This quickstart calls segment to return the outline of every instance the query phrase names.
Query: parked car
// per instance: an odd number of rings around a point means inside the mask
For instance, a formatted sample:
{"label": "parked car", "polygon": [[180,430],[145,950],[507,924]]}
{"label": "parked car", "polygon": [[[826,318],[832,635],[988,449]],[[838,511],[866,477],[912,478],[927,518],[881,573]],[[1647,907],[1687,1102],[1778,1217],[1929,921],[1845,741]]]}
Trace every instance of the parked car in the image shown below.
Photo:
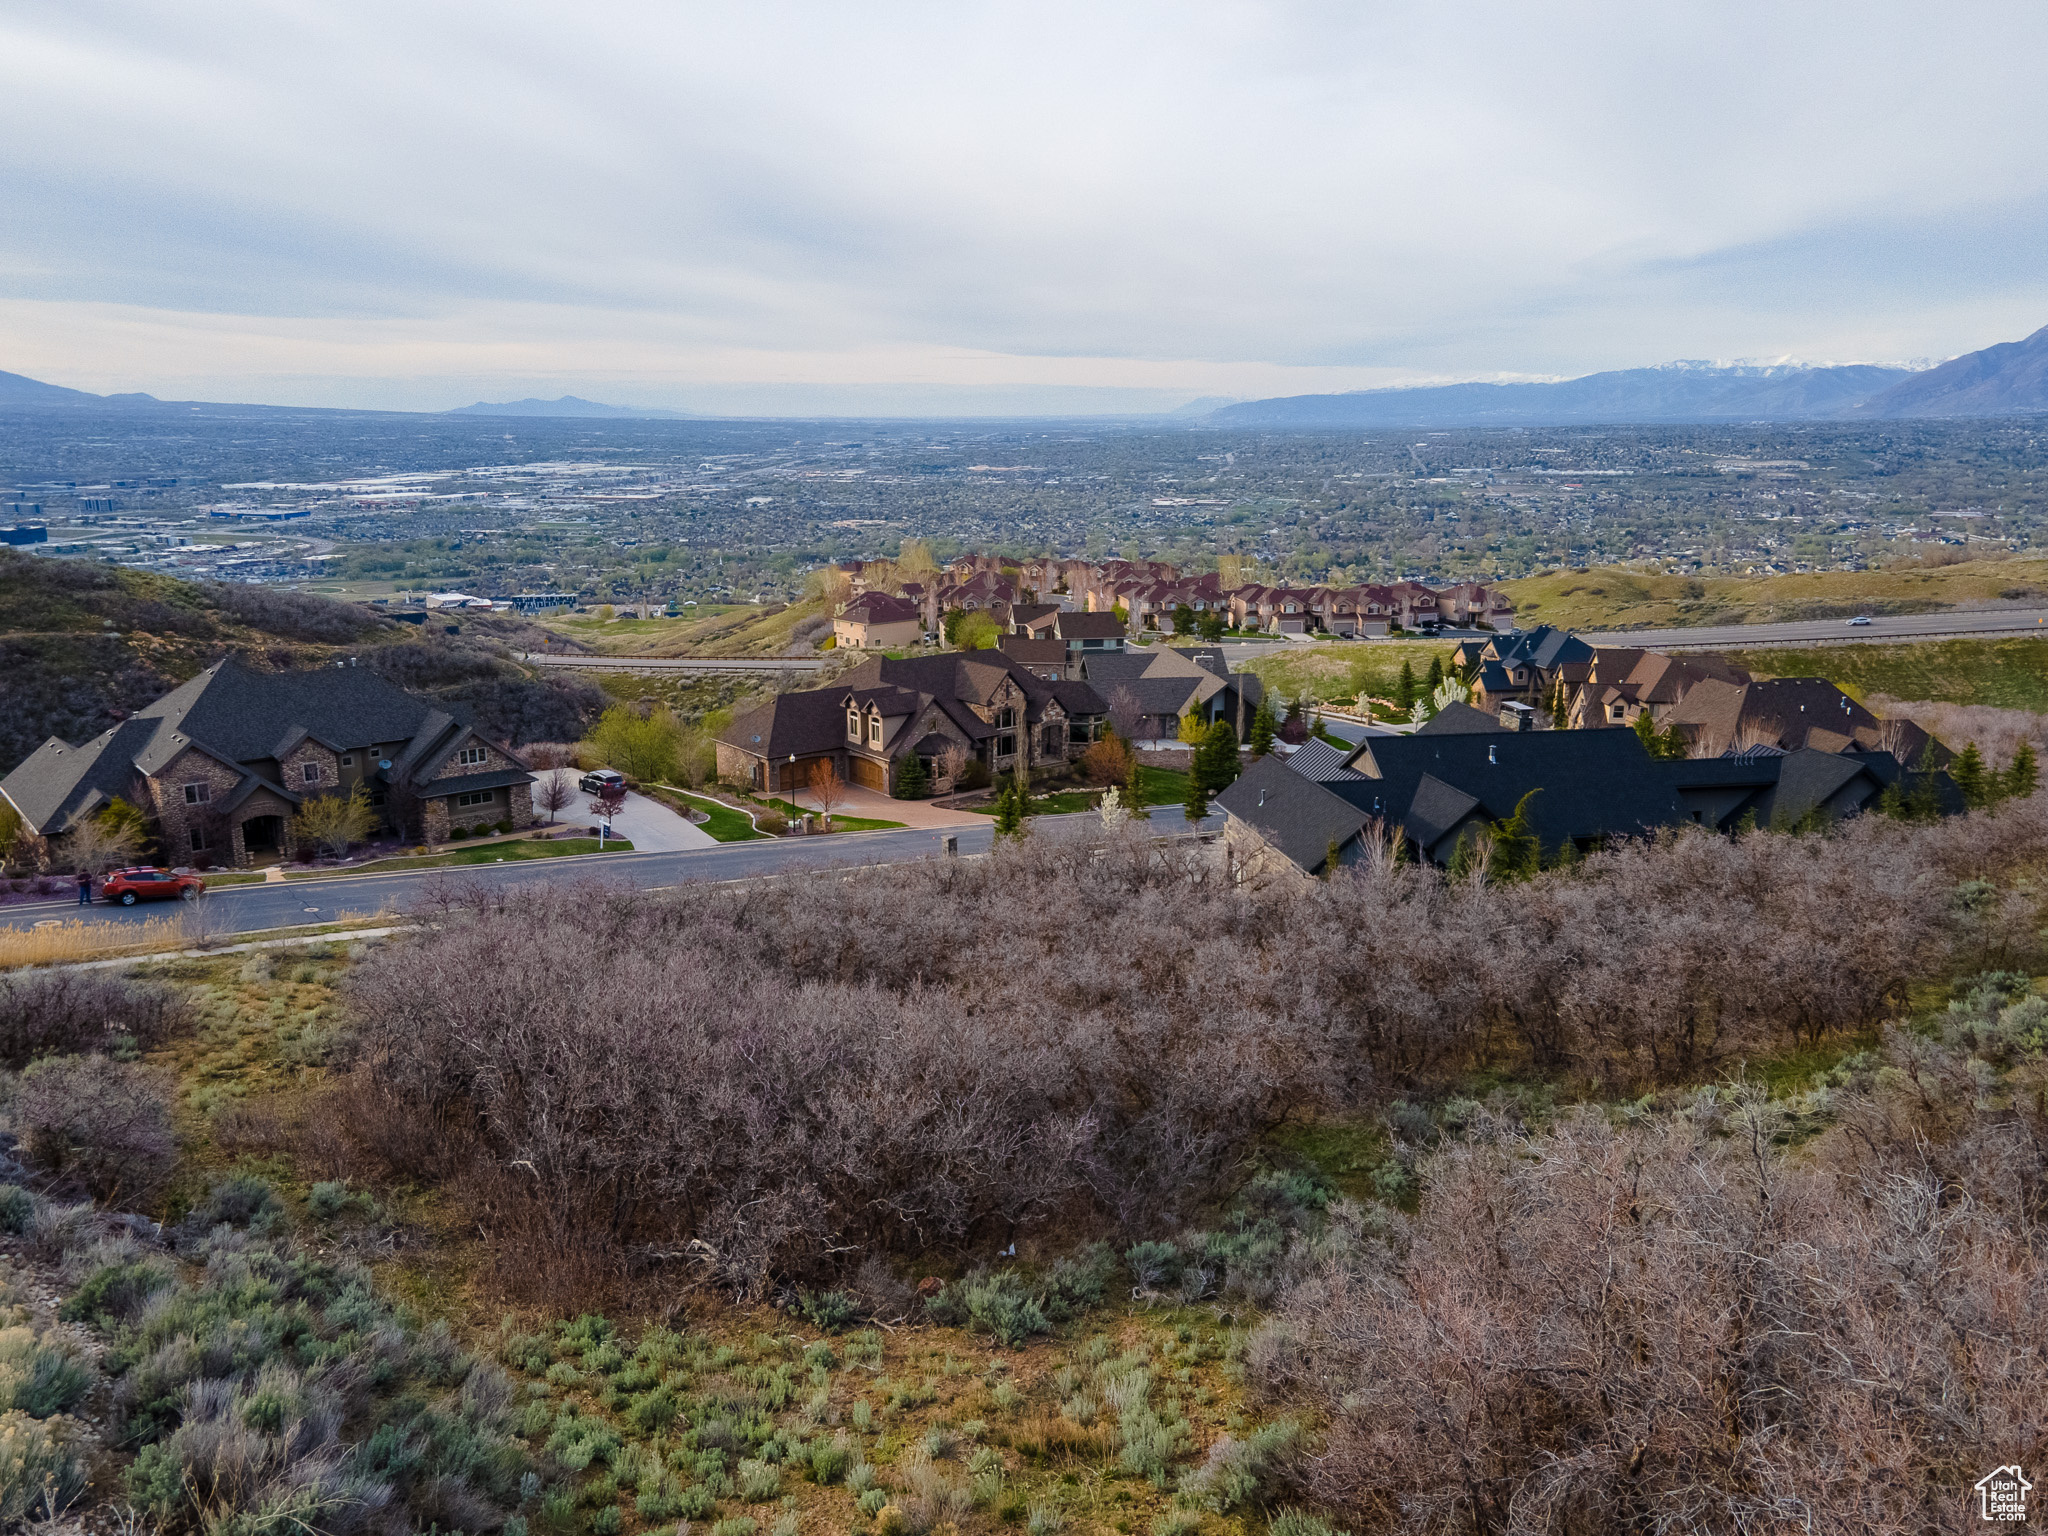
{"label": "parked car", "polygon": [[152,867],[131,867],[113,872],[103,883],[102,894],[105,900],[130,907],[140,900],[176,899],[195,900],[207,889],[204,880],[195,875]]}
{"label": "parked car", "polygon": [[585,793],[600,793],[609,788],[625,789],[626,783],[624,775],[616,770],[601,769],[591,771],[583,775],[579,782],[579,788]]}

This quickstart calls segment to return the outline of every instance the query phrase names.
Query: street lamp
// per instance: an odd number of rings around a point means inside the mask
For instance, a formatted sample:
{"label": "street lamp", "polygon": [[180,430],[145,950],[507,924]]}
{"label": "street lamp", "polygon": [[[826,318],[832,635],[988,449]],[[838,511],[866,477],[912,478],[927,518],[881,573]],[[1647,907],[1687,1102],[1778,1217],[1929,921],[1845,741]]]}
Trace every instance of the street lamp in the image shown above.
{"label": "street lamp", "polygon": [[800,802],[797,795],[796,754],[791,753],[788,760],[789,764],[789,786],[792,804],[794,808],[800,811]]}

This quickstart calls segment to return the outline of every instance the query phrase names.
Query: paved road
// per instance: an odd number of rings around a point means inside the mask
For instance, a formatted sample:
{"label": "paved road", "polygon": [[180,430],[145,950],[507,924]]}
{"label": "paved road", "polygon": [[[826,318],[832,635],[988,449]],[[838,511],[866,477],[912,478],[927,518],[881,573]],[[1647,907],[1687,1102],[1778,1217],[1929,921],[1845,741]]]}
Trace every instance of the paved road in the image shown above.
{"label": "paved road", "polygon": [[627,656],[563,655],[547,653],[522,653],[521,659],[536,666],[572,670],[667,674],[725,674],[760,675],[807,674],[818,669],[822,663],[819,658],[656,658]]}
{"label": "paved road", "polygon": [[2037,608],[2002,608],[1872,617],[1868,625],[1853,625],[1841,620],[1749,624],[1682,629],[1644,630],[1581,634],[1591,644],[1641,647],[1665,650],[1689,648],[1750,648],[1778,645],[1806,645],[1825,642],[1869,642],[1885,640],[1921,640],[2031,633],[2048,635],[2048,610]]}
{"label": "paved road", "polygon": [[[216,937],[331,921],[346,913],[369,915],[387,907],[403,911],[435,882],[515,887],[541,882],[596,878],[652,891],[692,880],[736,880],[840,867],[915,861],[943,856],[940,831],[906,829],[721,844],[709,849],[608,855],[225,887],[210,892],[195,906],[172,902],[139,904],[132,908],[95,904],[89,912],[93,920],[140,922],[152,917],[187,917]],[[0,907],[0,926],[27,927],[46,919],[68,920],[82,915],[73,898]],[[993,841],[992,819],[980,818],[980,825],[957,830],[961,855],[987,853]],[[1161,833],[1183,832],[1188,828],[1177,806],[1154,807]],[[1096,820],[1091,812],[1079,817],[1041,817],[1050,825]],[[1220,830],[1223,818],[1215,814],[1203,823],[1203,830]]]}

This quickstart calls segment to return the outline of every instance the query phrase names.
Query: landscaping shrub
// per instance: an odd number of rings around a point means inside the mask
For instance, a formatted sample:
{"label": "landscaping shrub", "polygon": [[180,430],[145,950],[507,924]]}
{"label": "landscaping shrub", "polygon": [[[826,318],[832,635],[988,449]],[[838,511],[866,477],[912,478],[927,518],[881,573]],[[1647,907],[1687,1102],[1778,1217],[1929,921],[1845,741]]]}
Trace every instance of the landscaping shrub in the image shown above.
{"label": "landscaping shrub", "polygon": [[105,972],[54,970],[0,977],[0,1065],[18,1070],[39,1057],[110,1050],[127,1041],[144,1050],[159,1046],[190,1025],[190,1013],[182,997],[171,988],[134,982]]}
{"label": "landscaping shrub", "polygon": [[101,1056],[49,1057],[29,1065],[18,1085],[9,1116],[28,1158],[60,1181],[80,1187],[103,1201],[138,1198],[158,1186],[168,1173],[176,1155],[170,1115],[175,1086],[167,1074],[152,1068],[115,1062]]}

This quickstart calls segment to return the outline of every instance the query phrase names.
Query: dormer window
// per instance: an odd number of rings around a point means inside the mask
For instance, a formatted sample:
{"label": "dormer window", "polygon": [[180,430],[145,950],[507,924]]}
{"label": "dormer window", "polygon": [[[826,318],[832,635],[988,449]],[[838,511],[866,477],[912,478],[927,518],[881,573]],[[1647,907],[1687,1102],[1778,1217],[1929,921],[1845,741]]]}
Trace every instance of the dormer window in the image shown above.
{"label": "dormer window", "polygon": [[878,747],[882,746],[883,732],[883,723],[880,716],[877,714],[870,717],[868,724],[868,741],[871,746]]}
{"label": "dormer window", "polygon": [[858,709],[850,709],[847,718],[848,741],[859,742],[861,735],[861,717]]}

